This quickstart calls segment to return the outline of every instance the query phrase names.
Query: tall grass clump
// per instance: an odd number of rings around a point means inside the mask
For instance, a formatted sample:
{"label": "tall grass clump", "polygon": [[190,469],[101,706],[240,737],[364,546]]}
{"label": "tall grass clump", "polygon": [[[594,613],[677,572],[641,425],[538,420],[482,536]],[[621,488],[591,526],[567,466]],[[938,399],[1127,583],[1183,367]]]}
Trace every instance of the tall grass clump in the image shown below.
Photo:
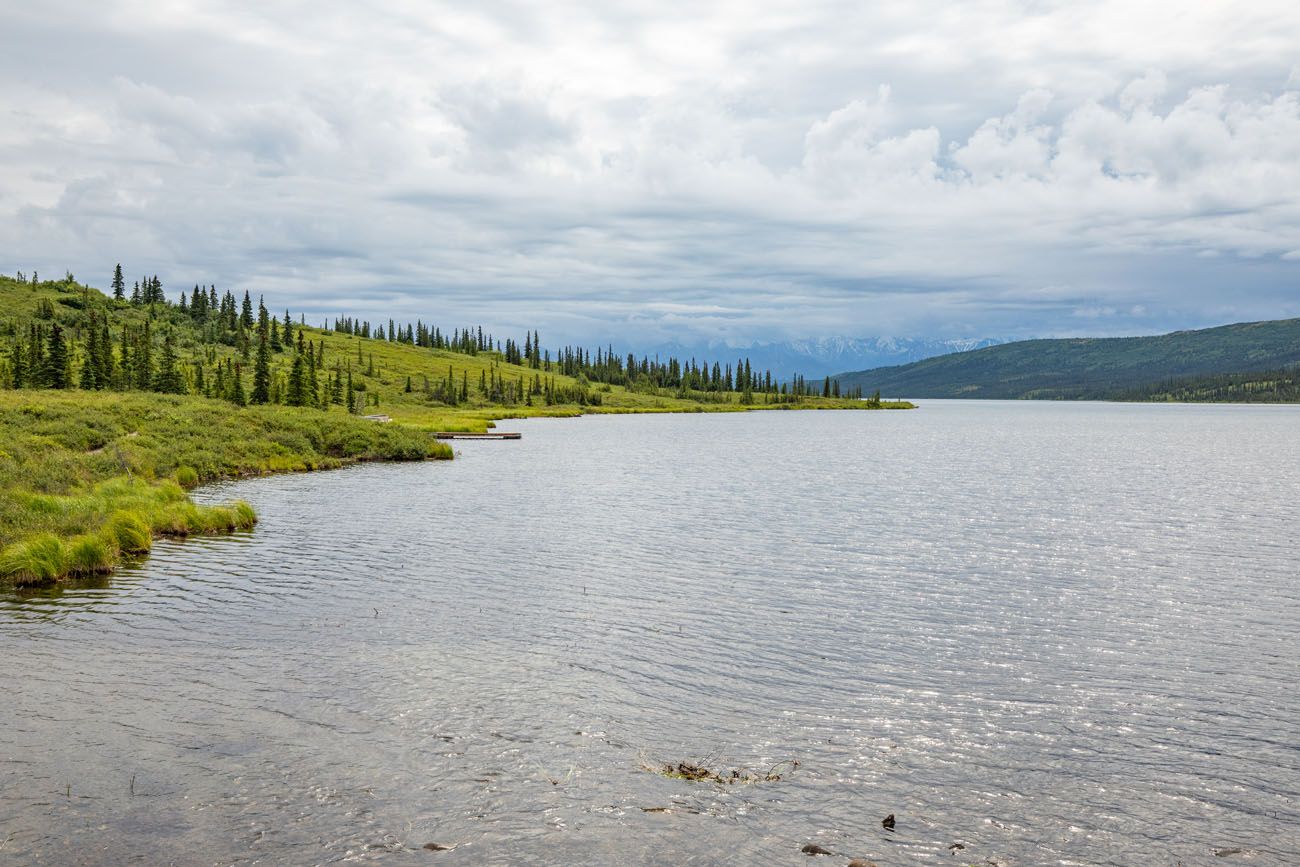
{"label": "tall grass clump", "polygon": [[169,503],[153,512],[150,523],[154,533],[164,536],[183,537],[204,532],[205,523],[199,507],[187,501]]}
{"label": "tall grass clump", "polygon": [[137,555],[148,553],[152,545],[152,534],[149,524],[135,511],[120,510],[112,514],[107,523],[107,531],[116,541],[119,549],[122,553]]}
{"label": "tall grass clump", "polygon": [[193,467],[187,466],[181,466],[176,470],[175,477],[176,481],[183,489],[188,490],[192,489],[199,484],[200,478],[198,472]]}
{"label": "tall grass clump", "polygon": [[118,548],[116,539],[102,534],[85,534],[72,539],[66,546],[64,569],[68,574],[80,577],[110,573],[116,565],[118,558]]}
{"label": "tall grass clump", "polygon": [[66,553],[63,542],[56,536],[50,533],[42,533],[8,547],[0,555],[0,576],[7,578],[18,586],[33,586],[51,583],[66,573],[65,565]]}
{"label": "tall grass clump", "polygon": [[203,529],[195,531],[209,534],[219,534],[251,529],[257,522],[256,514],[248,503],[240,501],[228,505],[199,507],[197,517]]}
{"label": "tall grass clump", "polygon": [[236,525],[236,529],[248,530],[253,528],[256,524],[258,519],[252,506],[243,500],[237,500],[229,507],[234,511]]}

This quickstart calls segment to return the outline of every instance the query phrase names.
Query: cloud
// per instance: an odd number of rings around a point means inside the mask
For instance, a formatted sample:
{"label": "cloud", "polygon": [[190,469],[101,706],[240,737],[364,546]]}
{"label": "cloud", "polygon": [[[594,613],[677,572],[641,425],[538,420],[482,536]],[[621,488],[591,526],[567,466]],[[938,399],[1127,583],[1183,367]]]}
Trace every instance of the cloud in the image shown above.
{"label": "cloud", "polygon": [[181,0],[162,8],[134,2],[26,4],[0,12],[11,47],[0,60],[0,268],[106,276],[115,261],[178,286],[204,282],[255,290],[313,315],[395,316],[514,330],[537,326],[558,338],[709,338],[735,341],[833,333],[1047,334],[1070,328],[1186,327],[1231,319],[1300,315],[1295,291],[1300,218],[1300,98],[1294,71],[1300,16],[1288,3],[1164,10],[1107,2],[1085,6],[997,2],[959,9],[938,2],[884,9],[827,0],[802,5],[550,4],[543,12],[513,4],[374,3],[218,4]]}

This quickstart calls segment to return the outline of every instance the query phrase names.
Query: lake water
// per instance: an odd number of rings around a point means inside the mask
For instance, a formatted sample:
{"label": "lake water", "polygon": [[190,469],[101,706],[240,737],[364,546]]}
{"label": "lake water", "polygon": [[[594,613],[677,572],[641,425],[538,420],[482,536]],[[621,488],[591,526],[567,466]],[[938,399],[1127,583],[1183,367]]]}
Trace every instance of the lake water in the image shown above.
{"label": "lake water", "polygon": [[[458,443],[459,460],[260,479],[204,490],[203,498],[247,498],[263,519],[255,534],[158,544],[153,557],[99,585],[28,596],[0,590],[0,862],[65,864],[390,862],[397,864],[840,864],[859,856],[881,864],[1300,864],[1300,407],[1180,406],[926,401],[914,412],[629,416],[501,423],[522,441]],[[781,775],[778,781],[723,786],[664,777],[652,769],[681,762]],[[813,859],[799,851],[811,842],[837,854]]]}

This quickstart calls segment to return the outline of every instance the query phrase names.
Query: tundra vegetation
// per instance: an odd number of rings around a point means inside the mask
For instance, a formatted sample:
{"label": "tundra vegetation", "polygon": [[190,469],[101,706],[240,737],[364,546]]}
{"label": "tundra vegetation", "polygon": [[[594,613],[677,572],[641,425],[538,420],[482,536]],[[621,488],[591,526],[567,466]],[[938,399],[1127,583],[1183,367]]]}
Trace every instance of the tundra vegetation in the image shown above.
{"label": "tundra vegetation", "polygon": [[0,276],[0,579],[27,586],[111,571],[122,559],[147,553],[153,538],[248,529],[257,520],[247,503],[199,507],[185,492],[202,482],[257,474],[338,467],[355,461],[451,458],[452,450],[432,437],[435,431],[485,432],[497,419],[526,416],[569,416],[587,413],[903,408],[911,405],[847,393],[835,380],[776,382],[769,372],[753,370],[747,360],[650,359],[618,354],[610,347],[544,349],[536,329],[519,341],[495,337],[476,327],[444,329],[427,323],[370,323],[345,315],[312,326],[290,312],[272,313],[263,299],[206,285],[168,294],[156,276],[137,279],[129,289],[118,265],[107,294],[67,276],[42,282],[37,275]]}

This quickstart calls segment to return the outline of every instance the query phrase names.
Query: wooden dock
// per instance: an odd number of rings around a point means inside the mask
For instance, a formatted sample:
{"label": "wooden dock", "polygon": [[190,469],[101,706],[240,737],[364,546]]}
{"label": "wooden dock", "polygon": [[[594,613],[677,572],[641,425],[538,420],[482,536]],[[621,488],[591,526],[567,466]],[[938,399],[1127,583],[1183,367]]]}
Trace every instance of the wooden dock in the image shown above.
{"label": "wooden dock", "polygon": [[441,440],[518,440],[522,438],[522,434],[518,432],[490,432],[482,433],[460,432],[436,432],[435,437]]}

